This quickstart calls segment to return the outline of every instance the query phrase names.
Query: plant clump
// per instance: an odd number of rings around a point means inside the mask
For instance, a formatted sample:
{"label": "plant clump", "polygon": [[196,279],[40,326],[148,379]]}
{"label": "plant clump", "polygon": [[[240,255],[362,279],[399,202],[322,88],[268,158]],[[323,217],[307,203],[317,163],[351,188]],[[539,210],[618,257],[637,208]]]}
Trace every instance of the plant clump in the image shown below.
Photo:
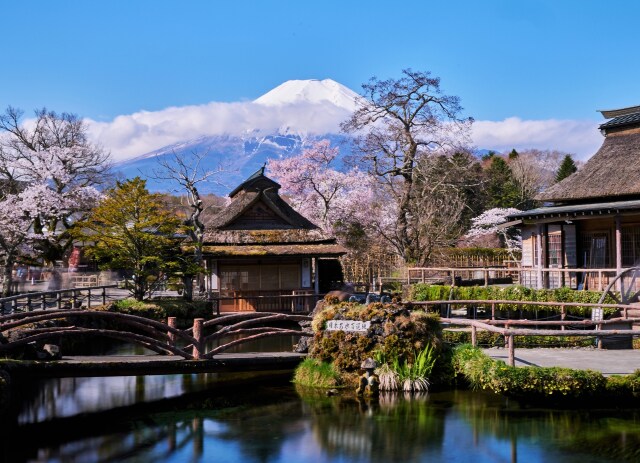
{"label": "plant clump", "polygon": [[[421,385],[416,380],[416,371],[430,373],[442,348],[442,332],[438,316],[420,311],[413,311],[406,307],[396,304],[373,303],[365,306],[354,302],[340,302],[325,300],[324,309],[315,316],[312,325],[314,335],[310,349],[310,357],[333,366],[338,373],[342,384],[355,384],[362,361],[369,357],[377,359],[379,368],[376,372],[380,375],[380,368],[390,368],[401,373],[396,381],[404,388],[411,384],[417,384],[412,390],[426,389],[428,383]],[[338,330],[327,330],[326,325],[329,320],[345,320],[371,322],[367,332],[354,332]],[[381,378],[380,389],[384,390],[391,386],[382,383],[390,380],[383,374]]]}

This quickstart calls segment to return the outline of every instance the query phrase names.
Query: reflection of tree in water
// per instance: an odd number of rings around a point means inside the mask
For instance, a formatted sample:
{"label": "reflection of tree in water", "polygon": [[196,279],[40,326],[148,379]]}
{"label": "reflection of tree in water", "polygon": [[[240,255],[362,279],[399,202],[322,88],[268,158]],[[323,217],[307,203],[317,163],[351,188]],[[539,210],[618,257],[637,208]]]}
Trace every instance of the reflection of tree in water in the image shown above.
{"label": "reflection of tree in water", "polygon": [[456,408],[470,425],[476,445],[485,436],[512,442],[512,456],[517,454],[518,442],[535,442],[535,445],[546,447],[549,451],[564,453],[576,460],[582,455],[591,459],[595,456],[605,461],[640,461],[640,410],[615,411],[611,410],[534,409],[522,407],[519,403],[495,395],[459,391],[453,392]]}
{"label": "reflection of tree in water", "polygon": [[373,400],[351,397],[312,398],[307,394],[302,397],[306,404],[305,414],[310,414],[312,421],[311,426],[317,441],[329,456],[382,462],[397,461],[415,461],[427,450],[441,448],[444,434],[444,410],[432,407],[427,396],[392,394],[381,394],[379,400]]}

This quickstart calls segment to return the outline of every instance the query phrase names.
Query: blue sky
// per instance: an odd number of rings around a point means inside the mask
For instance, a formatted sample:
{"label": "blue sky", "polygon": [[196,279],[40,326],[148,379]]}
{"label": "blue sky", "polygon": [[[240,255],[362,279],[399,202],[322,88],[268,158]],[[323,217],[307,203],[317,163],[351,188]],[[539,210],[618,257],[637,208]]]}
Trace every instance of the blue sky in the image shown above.
{"label": "blue sky", "polygon": [[513,117],[528,121],[581,121],[593,125],[603,120],[595,110],[640,105],[637,21],[640,17],[640,1],[487,0],[479,1],[341,1],[173,1],[160,0],[100,1],[6,1],[1,3],[0,23],[3,39],[0,67],[0,109],[11,105],[28,111],[40,107],[76,113],[96,121],[112,121],[116,116],[143,111],[158,111],[168,107],[252,100],[289,79],[331,78],[358,92],[370,77],[399,77],[401,69],[427,70],[440,77],[444,92],[460,96],[466,114],[480,121],[502,121]]}

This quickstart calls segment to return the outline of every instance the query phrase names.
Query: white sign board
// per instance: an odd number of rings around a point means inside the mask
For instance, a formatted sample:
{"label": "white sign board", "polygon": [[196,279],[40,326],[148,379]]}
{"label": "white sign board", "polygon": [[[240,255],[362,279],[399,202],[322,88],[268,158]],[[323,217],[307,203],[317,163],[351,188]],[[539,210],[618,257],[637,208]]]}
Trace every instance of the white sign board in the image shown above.
{"label": "white sign board", "polygon": [[371,322],[369,321],[343,320],[329,320],[326,324],[326,330],[331,331],[363,332],[367,332],[370,327]]}
{"label": "white sign board", "polygon": [[603,320],[603,309],[601,308],[597,308],[593,307],[592,310],[591,317],[592,321],[599,321]]}

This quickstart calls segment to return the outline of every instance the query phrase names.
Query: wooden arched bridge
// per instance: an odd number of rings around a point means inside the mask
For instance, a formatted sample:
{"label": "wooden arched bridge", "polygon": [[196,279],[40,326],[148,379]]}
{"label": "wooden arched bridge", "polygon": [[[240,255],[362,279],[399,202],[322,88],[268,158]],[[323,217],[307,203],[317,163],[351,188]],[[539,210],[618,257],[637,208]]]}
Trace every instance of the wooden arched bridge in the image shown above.
{"label": "wooden arched bridge", "polygon": [[[169,317],[165,323],[134,315],[110,312],[78,309],[74,310],[52,310],[28,312],[0,316],[0,356],[10,354],[32,343],[42,344],[52,339],[88,337],[106,337],[142,346],[160,355],[151,355],[68,357],[48,362],[36,362],[30,361],[8,362],[0,367],[32,376],[107,376],[129,374],[161,374],[191,372],[240,371],[263,369],[284,369],[296,366],[305,355],[291,352],[232,354],[225,353],[231,348],[260,338],[282,336],[313,336],[309,332],[277,325],[291,323],[310,322],[311,316],[276,313],[237,313],[206,320],[198,317],[188,329],[178,329],[175,317]],[[45,326],[54,319],[57,326]]]}

